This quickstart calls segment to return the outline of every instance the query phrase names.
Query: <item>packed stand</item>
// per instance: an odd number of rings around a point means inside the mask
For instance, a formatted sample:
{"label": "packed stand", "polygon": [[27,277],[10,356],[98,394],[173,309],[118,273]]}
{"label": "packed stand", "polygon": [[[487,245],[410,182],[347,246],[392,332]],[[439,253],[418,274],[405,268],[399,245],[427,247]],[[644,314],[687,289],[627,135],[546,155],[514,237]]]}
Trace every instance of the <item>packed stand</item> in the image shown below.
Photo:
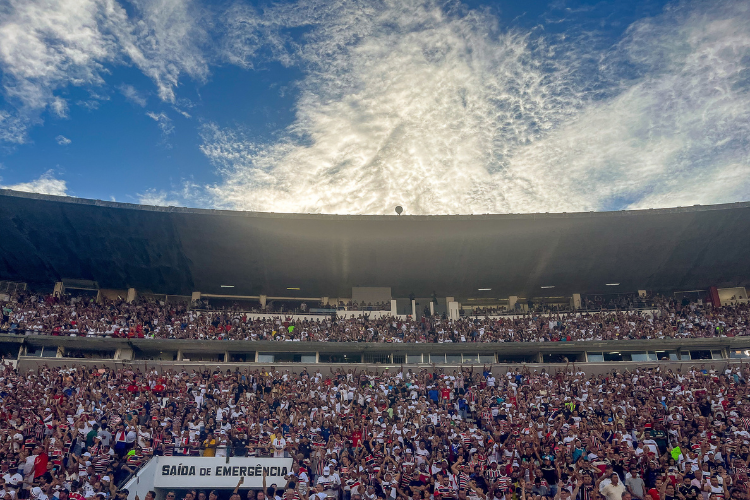
{"label": "packed stand", "polygon": [[454,321],[438,315],[414,320],[389,317],[372,319],[365,315],[353,318],[326,316],[310,320],[291,319],[284,316],[271,319],[254,319],[247,313],[239,311],[214,312],[191,309],[185,303],[165,304],[150,300],[137,300],[133,302],[71,298],[59,299],[55,297],[28,294],[2,304],[2,319],[0,333],[127,338],[350,342],[437,343],[476,342],[532,342],[675,338],[698,338],[750,335],[750,304],[714,308],[704,305],[662,300],[653,311],[603,311],[592,313],[533,314],[499,317],[464,317]]}
{"label": "packed stand", "polygon": [[130,475],[154,455],[289,457],[293,464],[286,488],[238,492],[249,500],[326,500],[736,500],[748,499],[750,452],[750,391],[746,382],[750,372],[747,365],[686,367],[685,372],[650,368],[590,376],[570,365],[557,372],[463,368],[362,372],[340,369],[330,374],[266,370],[140,371],[134,367],[114,370],[80,367],[47,368],[20,374],[8,364],[0,376],[1,494],[5,500],[107,500],[127,493],[119,489]]}

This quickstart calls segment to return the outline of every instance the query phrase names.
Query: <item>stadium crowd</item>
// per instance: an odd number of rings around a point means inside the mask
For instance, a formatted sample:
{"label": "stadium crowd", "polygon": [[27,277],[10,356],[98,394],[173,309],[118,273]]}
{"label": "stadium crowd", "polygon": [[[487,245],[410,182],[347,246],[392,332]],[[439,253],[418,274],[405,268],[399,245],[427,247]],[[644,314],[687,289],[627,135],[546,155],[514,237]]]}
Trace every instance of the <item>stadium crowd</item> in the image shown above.
{"label": "stadium crowd", "polygon": [[661,300],[653,310],[643,311],[623,310],[577,313],[533,314],[499,317],[463,317],[455,321],[440,316],[424,317],[419,320],[392,318],[369,318],[366,314],[353,318],[322,316],[318,319],[295,320],[282,316],[271,319],[253,319],[249,314],[238,311],[204,311],[191,309],[185,304],[163,304],[152,300],[116,301],[76,297],[60,299],[52,296],[25,294],[3,303],[0,333],[129,338],[146,338],[291,341],[443,343],[448,342],[533,342],[735,336],[750,335],[750,308],[747,304],[714,308],[704,305]]}
{"label": "stadium crowd", "polygon": [[[21,373],[8,364],[0,372],[0,498],[7,500],[124,500],[128,492],[119,488],[136,469],[154,455],[292,457],[293,465],[286,488],[241,492],[249,500],[483,500],[747,500],[750,487],[747,470],[750,459],[750,398],[748,365],[692,366],[679,372],[657,368],[589,375],[569,364],[555,373],[522,368],[517,370],[464,367],[445,371],[434,366],[426,369],[365,372],[342,368],[327,374],[256,369],[144,372],[134,366],[116,369],[77,366],[39,369]],[[206,498],[206,492],[192,492],[183,498]]]}

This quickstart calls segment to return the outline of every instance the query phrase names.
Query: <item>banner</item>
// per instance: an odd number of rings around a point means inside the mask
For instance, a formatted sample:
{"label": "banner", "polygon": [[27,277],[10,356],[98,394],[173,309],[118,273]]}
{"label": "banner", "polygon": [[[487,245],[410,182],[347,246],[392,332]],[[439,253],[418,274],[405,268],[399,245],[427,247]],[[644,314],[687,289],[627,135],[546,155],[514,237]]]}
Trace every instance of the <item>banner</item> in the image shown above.
{"label": "banner", "polygon": [[286,487],[286,476],[291,473],[292,458],[274,458],[232,457],[228,459],[224,457],[165,457],[161,456],[156,458],[157,462],[154,483],[154,488],[172,488],[176,489],[195,488],[228,488],[232,489],[237,486],[240,479],[245,478],[241,488],[260,489],[263,484],[263,471],[266,470],[266,483],[268,487],[274,484],[278,487]]}

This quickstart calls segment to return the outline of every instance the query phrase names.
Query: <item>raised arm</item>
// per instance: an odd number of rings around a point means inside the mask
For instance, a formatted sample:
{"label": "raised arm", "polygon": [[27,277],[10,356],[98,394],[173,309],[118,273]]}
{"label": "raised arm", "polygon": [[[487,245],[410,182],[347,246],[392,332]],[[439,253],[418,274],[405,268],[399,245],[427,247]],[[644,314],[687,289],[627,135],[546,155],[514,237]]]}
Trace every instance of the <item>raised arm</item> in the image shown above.
{"label": "raised arm", "polygon": [[[244,482],[244,477],[241,477],[237,485],[233,491],[233,494],[237,494],[240,488],[240,487]],[[264,483],[265,481],[265,473],[264,475]],[[265,483],[264,485],[264,490],[265,488]]]}

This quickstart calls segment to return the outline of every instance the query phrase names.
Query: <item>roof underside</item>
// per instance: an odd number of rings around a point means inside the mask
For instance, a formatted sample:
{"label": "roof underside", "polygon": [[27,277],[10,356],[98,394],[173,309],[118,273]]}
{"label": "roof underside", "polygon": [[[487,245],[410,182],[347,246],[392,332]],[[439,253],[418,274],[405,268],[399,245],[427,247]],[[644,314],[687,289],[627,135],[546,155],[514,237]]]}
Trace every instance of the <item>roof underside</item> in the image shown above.
{"label": "roof underside", "polygon": [[[353,286],[391,287],[394,297],[437,295],[463,297],[517,295],[523,297],[621,291],[704,289],[709,286],[748,286],[750,274],[750,203],[672,209],[597,213],[458,216],[344,216],[268,214],[142,206],[29,194],[0,190],[0,279],[46,284],[65,278],[96,280],[102,288],[129,288],[174,294],[227,292],[220,285],[234,285],[231,294],[315,297],[349,297]],[[477,288],[492,288],[491,292],[479,294]],[[605,283],[620,283],[610,288]]]}

